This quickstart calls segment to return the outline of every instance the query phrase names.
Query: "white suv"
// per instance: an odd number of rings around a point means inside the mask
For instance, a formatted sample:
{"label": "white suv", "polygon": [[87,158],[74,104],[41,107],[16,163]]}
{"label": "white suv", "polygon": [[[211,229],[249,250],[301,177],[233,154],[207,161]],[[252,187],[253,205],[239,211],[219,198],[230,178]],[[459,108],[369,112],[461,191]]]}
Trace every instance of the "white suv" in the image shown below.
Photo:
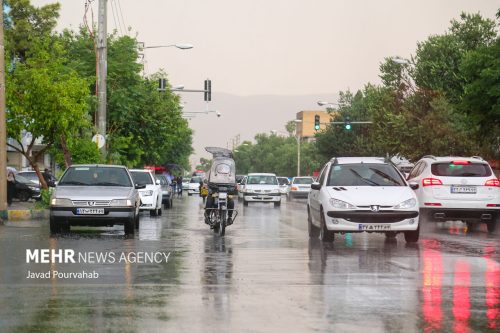
{"label": "white suv", "polygon": [[131,169],[130,172],[134,181],[135,185],[145,185],[145,188],[139,190],[139,193],[141,200],[140,210],[148,210],[151,216],[155,216],[162,215],[162,191],[161,187],[160,180],[156,180],[151,170],[145,169]]}
{"label": "white suv", "polygon": [[275,207],[281,206],[281,194],[279,184],[276,175],[272,173],[250,173],[246,178],[244,187],[242,191],[243,199],[243,205],[248,206],[249,202],[273,202]]}
{"label": "white suv", "polygon": [[486,223],[489,232],[493,232],[500,215],[500,182],[495,176],[489,164],[480,157],[437,157],[429,155],[418,161],[408,176],[408,181],[417,182],[420,186],[416,191],[420,204],[420,210],[421,216],[431,221],[460,220],[465,221],[471,229],[475,223],[482,222]]}
{"label": "white suv", "polygon": [[410,187],[402,175],[393,164],[383,158],[373,157],[341,157],[331,159],[323,168],[320,174],[318,182],[312,183],[307,205],[308,217],[308,231],[311,238],[318,237],[325,242],[334,241],[334,233],[355,232],[374,232],[385,233],[386,237],[394,238],[398,232],[403,232],[406,242],[417,242],[419,238],[419,208],[417,198],[412,188],[419,185],[414,183]]}

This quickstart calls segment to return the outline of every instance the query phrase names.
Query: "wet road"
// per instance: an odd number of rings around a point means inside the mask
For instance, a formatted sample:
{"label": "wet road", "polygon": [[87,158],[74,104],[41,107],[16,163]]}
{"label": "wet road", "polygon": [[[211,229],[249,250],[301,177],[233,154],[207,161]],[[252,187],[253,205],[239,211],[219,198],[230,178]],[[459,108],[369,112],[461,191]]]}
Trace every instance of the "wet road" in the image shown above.
{"label": "wet road", "polygon": [[[337,236],[334,244],[324,245],[307,237],[305,201],[284,202],[279,209],[267,204],[237,205],[240,214],[223,239],[213,234],[203,222],[201,200],[197,197],[185,197],[174,202],[174,207],[155,219],[143,213],[140,232],[130,239],[124,237],[122,227],[93,229],[75,228],[70,234],[50,238],[47,222],[40,227],[28,224],[18,227],[12,225],[0,226],[0,332],[9,332],[349,332],[491,332],[500,330],[500,235],[487,235],[484,226],[469,233],[461,222],[450,222],[424,227],[418,245],[407,245],[399,234],[396,241],[386,241],[384,236],[376,234],[349,234]],[[26,263],[26,249],[71,249],[78,254],[101,253],[115,256],[115,262],[108,259],[103,263],[87,258],[87,262],[67,263]],[[28,273],[54,272],[96,272],[100,278],[27,278]],[[147,262],[144,253],[168,255],[168,260],[156,256],[157,262]],[[122,254],[128,259],[118,262]]]}

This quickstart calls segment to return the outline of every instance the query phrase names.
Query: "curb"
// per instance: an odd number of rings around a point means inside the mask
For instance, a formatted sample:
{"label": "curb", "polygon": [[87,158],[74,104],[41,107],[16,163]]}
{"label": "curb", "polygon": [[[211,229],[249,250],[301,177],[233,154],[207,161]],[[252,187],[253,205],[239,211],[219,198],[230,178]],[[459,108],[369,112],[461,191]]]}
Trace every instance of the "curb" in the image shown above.
{"label": "curb", "polygon": [[31,210],[8,210],[7,213],[6,221],[22,221],[31,220],[44,219],[48,219],[50,214],[49,210],[45,209],[33,209]]}

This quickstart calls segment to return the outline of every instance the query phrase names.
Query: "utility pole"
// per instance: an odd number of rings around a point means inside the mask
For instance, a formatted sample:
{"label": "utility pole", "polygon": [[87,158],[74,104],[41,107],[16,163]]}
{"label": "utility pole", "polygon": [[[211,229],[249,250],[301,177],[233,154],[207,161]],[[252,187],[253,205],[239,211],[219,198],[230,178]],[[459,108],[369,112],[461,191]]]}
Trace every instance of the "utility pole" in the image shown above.
{"label": "utility pole", "polygon": [[0,78],[0,219],[6,218],[7,212],[7,192],[6,175],[7,149],[6,143],[7,139],[6,130],[6,113],[5,90],[5,62],[4,35],[3,5],[3,1],[0,1]]}
{"label": "utility pole", "polygon": [[104,157],[106,157],[106,146],[107,142],[106,133],[107,122],[106,118],[107,100],[106,86],[107,66],[107,0],[99,0],[98,7],[98,23],[97,46],[98,68],[98,76],[97,80],[98,90],[98,109],[97,111],[98,115],[97,120],[98,134],[100,134],[104,137],[105,143],[101,151]]}

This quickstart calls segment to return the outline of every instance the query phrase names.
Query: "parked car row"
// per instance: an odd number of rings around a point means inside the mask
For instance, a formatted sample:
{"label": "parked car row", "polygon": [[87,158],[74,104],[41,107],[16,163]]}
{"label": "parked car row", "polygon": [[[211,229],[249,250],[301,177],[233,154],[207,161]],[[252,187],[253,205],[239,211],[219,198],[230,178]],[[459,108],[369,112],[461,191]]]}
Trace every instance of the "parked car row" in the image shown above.
{"label": "parked car row", "polygon": [[479,157],[446,157],[424,156],[411,170],[407,178],[391,162],[383,158],[367,157],[345,157],[333,158],[322,168],[318,181],[312,184],[307,203],[309,237],[318,237],[324,241],[333,241],[335,233],[356,232],[380,232],[391,238],[402,232],[407,242],[415,242],[419,240],[420,222],[429,221],[463,220],[471,229],[478,223],[486,223],[488,232],[493,232],[500,217],[500,182],[495,176],[489,164]]}
{"label": "parked car row", "polygon": [[147,169],[129,169],[124,166],[114,165],[74,165],[66,169],[52,195],[50,206],[50,226],[51,234],[69,230],[71,226],[77,225],[94,226],[103,226],[124,225],[125,234],[133,234],[140,225],[140,211],[149,211],[151,216],[157,216],[162,214],[162,203],[164,208],[171,208],[173,195],[169,179],[163,175],[154,175],[152,171]]}

